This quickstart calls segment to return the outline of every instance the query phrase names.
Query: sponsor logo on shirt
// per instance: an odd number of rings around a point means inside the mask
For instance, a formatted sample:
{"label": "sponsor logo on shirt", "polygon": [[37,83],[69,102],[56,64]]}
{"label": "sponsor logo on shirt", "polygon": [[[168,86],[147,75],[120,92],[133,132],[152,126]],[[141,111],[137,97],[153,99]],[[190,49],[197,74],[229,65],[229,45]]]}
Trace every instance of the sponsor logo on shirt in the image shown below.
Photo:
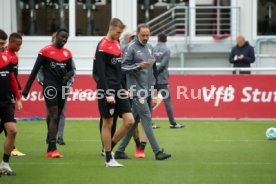
{"label": "sponsor logo on shirt", "polygon": [[139,50],[135,53],[137,53],[138,57],[142,57],[143,54],[145,54],[141,51]]}
{"label": "sponsor logo on shirt", "polygon": [[121,63],[122,59],[120,58],[112,58],[111,61],[112,65],[113,64]]}
{"label": "sponsor logo on shirt", "polygon": [[50,64],[51,68],[56,68],[58,66],[61,68],[65,68],[66,64],[67,63],[61,63],[51,62]]}
{"label": "sponsor logo on shirt", "polygon": [[67,63],[56,63],[57,66],[60,66],[60,68],[65,68],[66,64]]}
{"label": "sponsor logo on shirt", "polygon": [[6,77],[9,73],[9,71],[3,71],[1,72],[0,73],[1,78],[2,77]]}
{"label": "sponsor logo on shirt", "polygon": [[154,55],[156,56],[160,56],[164,54],[165,53],[158,51],[160,52],[155,52]]}
{"label": "sponsor logo on shirt", "polygon": [[50,64],[51,68],[56,68],[56,63],[55,62],[51,62]]}

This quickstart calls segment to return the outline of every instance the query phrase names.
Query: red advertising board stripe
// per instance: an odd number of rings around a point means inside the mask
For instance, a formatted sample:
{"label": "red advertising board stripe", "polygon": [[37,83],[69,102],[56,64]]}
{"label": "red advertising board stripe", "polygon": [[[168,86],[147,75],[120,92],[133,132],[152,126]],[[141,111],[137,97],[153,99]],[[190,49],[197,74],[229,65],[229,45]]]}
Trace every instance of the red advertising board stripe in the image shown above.
{"label": "red advertising board stripe", "polygon": [[[174,111],[175,118],[276,118],[276,75],[170,75],[170,85],[171,95]],[[90,75],[78,75],[72,89],[73,94],[70,94],[67,106],[66,114],[68,118],[99,118],[96,94],[96,84]],[[17,117],[21,118],[26,117],[32,117],[36,116],[45,117],[45,105],[43,100],[42,89],[37,82],[35,82],[31,89],[30,95],[24,103],[24,108],[22,112],[17,113]],[[155,109],[153,113],[154,117],[167,118],[165,107],[162,101]],[[28,75],[20,75],[20,80],[23,87],[26,83]]]}

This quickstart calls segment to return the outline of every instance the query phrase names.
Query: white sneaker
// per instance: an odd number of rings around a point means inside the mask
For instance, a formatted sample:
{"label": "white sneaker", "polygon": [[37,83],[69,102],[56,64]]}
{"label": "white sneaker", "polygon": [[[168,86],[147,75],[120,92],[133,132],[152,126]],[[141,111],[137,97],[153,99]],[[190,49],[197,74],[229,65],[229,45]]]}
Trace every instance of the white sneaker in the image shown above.
{"label": "white sneaker", "polygon": [[123,165],[119,163],[113,158],[107,163],[106,161],[105,166],[108,167],[122,167]]}
{"label": "white sneaker", "polygon": [[26,154],[21,152],[16,148],[12,150],[11,155],[12,156],[25,156]]}
{"label": "white sneaker", "polygon": [[15,174],[12,170],[9,165],[9,163],[1,161],[3,162],[0,164],[0,171],[1,175],[15,176]]}
{"label": "white sneaker", "polygon": [[161,127],[155,124],[152,124],[152,129],[156,129]]}
{"label": "white sneaker", "polygon": [[176,124],[170,125],[170,128],[181,128],[185,127],[185,125],[178,123],[174,123]]}

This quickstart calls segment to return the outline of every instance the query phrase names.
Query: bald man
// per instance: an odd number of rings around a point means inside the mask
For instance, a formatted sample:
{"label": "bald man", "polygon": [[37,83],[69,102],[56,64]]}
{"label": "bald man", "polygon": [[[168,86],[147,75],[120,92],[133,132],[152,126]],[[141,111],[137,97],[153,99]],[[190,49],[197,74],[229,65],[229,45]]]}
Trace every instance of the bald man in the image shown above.
{"label": "bald man", "polygon": [[[249,68],[252,62],[253,64],[255,60],[255,57],[254,48],[250,45],[248,41],[246,41],[244,36],[242,35],[238,35],[236,38],[236,46],[233,47],[229,57],[229,62],[233,64],[234,67],[245,68]],[[240,71],[240,74],[249,74],[252,72],[248,71]],[[233,71],[233,74],[236,74],[236,71]]]}
{"label": "bald man", "polygon": [[136,34],[133,32],[128,32],[124,34],[123,39],[120,44],[121,46],[122,53],[124,54],[128,45],[134,38]]}

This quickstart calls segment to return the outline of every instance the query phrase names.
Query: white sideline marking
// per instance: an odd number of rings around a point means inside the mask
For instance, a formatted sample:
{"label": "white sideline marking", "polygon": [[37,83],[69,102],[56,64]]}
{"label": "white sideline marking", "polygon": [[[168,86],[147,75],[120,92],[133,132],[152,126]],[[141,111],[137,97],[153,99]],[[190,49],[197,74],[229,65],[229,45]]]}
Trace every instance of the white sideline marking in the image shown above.
{"label": "white sideline marking", "polygon": [[276,165],[276,163],[260,162],[205,162],[201,164],[208,165]]}
{"label": "white sideline marking", "polygon": [[[218,142],[263,142],[267,141],[269,142],[273,142],[273,140],[259,139],[261,140],[236,140],[230,139],[226,139],[224,140],[213,140],[211,141]],[[100,139],[90,139],[76,140],[72,140],[68,139],[68,142],[100,142]]]}
{"label": "white sideline marking", "polygon": [[87,139],[85,140],[68,140],[68,142],[100,142],[100,140],[97,140],[93,139],[95,140],[91,139]]}
{"label": "white sideline marking", "polygon": [[[262,162],[201,162],[199,164],[204,165],[276,165],[276,163]],[[52,163],[42,162],[40,163],[36,162],[34,163],[28,162],[24,163],[13,163],[10,165],[25,165],[23,166],[30,165],[75,165],[78,163],[70,163],[72,162],[64,163]],[[196,163],[182,163],[179,165],[199,165],[197,164],[199,163],[194,162]],[[87,165],[93,165],[92,163],[90,164]],[[82,164],[82,165],[86,165],[87,164]]]}
{"label": "white sideline marking", "polygon": [[43,163],[45,162],[41,163],[37,163],[39,162],[34,163],[30,162],[25,162],[27,163],[13,163],[10,165],[73,165],[73,163]]}
{"label": "white sideline marking", "polygon": [[268,140],[264,140],[266,139],[262,140],[214,140],[214,142],[259,142],[270,141]]}

